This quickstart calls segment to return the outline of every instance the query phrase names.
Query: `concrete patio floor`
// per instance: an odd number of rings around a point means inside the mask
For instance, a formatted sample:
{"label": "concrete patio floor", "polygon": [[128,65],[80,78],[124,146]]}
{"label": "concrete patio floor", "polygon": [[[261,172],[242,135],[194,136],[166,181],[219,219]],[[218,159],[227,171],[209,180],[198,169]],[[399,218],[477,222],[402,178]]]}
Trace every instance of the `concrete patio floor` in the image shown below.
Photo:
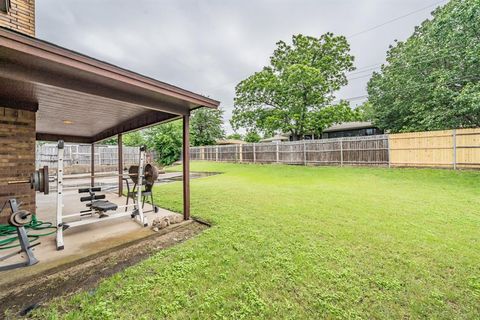
{"label": "concrete patio floor", "polygon": [[[0,272],[0,285],[14,281],[19,278],[34,275],[53,268],[75,261],[136,240],[148,237],[155,233],[151,229],[151,223],[155,217],[162,217],[174,214],[178,214],[165,209],[159,208],[158,213],[150,212],[146,213],[150,226],[142,227],[128,216],[102,221],[99,217],[99,222],[67,229],[64,233],[65,250],[56,251],[55,234],[39,238],[41,243],[33,249],[35,256],[40,262],[33,266],[7,271]],[[80,197],[86,194],[79,194],[77,189],[72,187],[77,184],[85,186],[90,180],[86,177],[80,177],[68,182],[72,188],[65,188],[64,195],[64,215],[81,211],[86,209],[85,202],[80,202]],[[56,216],[56,195],[54,191],[47,195],[37,193],[37,219],[55,224]],[[106,199],[119,205],[125,205],[126,197],[119,197],[116,190],[104,191],[96,194],[106,193]],[[16,257],[0,262],[0,266],[22,261],[22,257],[18,254]],[[102,178],[98,180],[99,185],[107,185],[113,182],[111,178]],[[17,249],[2,250],[1,255],[19,250]],[[148,211],[152,209],[151,205],[146,202],[144,210]],[[31,231],[32,234],[44,232],[45,230]],[[81,218],[71,218],[64,221],[74,221]],[[89,215],[80,219],[92,219]],[[178,174],[169,175],[168,178],[178,176]],[[123,212],[125,208],[120,208],[118,212]],[[111,217],[115,213],[109,213]]]}

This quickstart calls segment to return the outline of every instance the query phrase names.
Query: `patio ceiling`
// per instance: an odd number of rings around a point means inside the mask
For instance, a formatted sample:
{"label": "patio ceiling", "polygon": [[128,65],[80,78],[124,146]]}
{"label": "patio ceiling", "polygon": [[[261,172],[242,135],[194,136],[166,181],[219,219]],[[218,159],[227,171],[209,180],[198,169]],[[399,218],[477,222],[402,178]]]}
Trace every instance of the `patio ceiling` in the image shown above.
{"label": "patio ceiling", "polygon": [[180,117],[199,107],[217,108],[220,102],[141,75],[40,40],[26,36],[0,27],[0,106],[26,110],[37,111],[37,140],[63,140],[73,142],[92,143],[120,133],[129,131]]}

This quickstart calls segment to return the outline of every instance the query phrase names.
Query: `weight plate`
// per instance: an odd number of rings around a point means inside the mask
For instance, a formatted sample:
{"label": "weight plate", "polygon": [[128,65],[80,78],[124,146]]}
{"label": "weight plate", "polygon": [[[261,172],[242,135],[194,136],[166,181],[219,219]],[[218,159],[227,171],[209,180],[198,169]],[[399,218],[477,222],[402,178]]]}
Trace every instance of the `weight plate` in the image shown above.
{"label": "weight plate", "polygon": [[31,213],[25,210],[20,210],[11,214],[9,220],[10,224],[14,226],[19,227],[23,226],[31,222],[32,218]]}
{"label": "weight plate", "polygon": [[38,191],[42,192],[45,194],[49,194],[49,181],[48,166],[44,166],[43,168],[39,169],[39,189]]}
{"label": "weight plate", "polygon": [[[158,178],[158,171],[156,167],[150,164],[146,164],[144,168],[144,175],[143,184],[152,185],[155,183]],[[139,166],[137,165],[131,165],[129,169],[129,176],[136,185],[138,182],[138,170]]]}

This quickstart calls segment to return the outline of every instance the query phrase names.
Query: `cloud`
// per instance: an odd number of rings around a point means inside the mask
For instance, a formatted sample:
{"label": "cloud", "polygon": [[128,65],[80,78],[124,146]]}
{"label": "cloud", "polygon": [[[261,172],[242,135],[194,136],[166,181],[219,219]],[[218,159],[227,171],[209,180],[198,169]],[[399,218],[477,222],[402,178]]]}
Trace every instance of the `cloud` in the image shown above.
{"label": "cloud", "polygon": [[[225,121],[230,118],[233,106],[234,88],[237,83],[267,64],[278,40],[290,41],[292,35],[299,33],[317,36],[329,31],[339,34],[349,35],[430,4],[432,0],[322,0],[255,0],[236,1],[214,0],[139,0],[135,1],[119,0],[43,0],[36,3],[37,37],[94,57],[216,99],[220,100],[225,111]],[[352,52],[356,58],[356,66],[360,67],[383,62],[389,45],[396,39],[405,39],[421,21],[429,17],[429,11],[425,10],[383,27],[357,36],[350,40]],[[368,77],[352,81],[336,95],[340,98],[364,95]],[[231,131],[227,121],[227,131]],[[369,75],[365,73],[356,76]]]}

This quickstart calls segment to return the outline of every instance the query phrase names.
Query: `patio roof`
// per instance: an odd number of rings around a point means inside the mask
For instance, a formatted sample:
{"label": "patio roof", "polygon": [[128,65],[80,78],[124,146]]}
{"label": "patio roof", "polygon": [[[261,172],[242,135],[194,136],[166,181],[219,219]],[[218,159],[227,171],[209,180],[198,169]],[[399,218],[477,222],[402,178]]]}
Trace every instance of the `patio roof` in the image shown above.
{"label": "patio roof", "polygon": [[92,143],[121,133],[182,117],[189,114],[191,110],[201,107],[217,108],[220,102],[160,81],[118,67],[47,42],[0,27],[0,107],[37,111],[36,132],[37,140],[64,140],[70,142]]}

